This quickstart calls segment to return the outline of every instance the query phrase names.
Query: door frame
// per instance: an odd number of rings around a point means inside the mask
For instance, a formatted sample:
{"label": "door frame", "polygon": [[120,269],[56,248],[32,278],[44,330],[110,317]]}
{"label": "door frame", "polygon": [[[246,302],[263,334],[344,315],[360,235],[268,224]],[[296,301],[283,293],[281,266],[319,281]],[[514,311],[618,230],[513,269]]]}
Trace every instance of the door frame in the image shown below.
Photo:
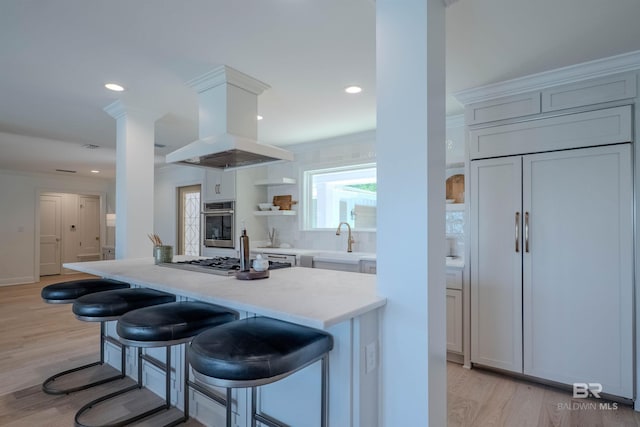
{"label": "door frame", "polygon": [[[82,195],[99,196],[100,210],[100,238],[101,244],[106,241],[106,208],[107,192],[91,190],[86,191],[72,190],[60,188],[37,188],[35,194],[35,203],[34,246],[34,261],[33,274],[34,280],[39,281],[40,275],[40,200],[40,196],[45,193],[58,193]],[[62,275],[66,274],[63,267],[61,271]]]}
{"label": "door frame", "polygon": [[[198,187],[200,195],[199,210],[202,213],[203,193],[203,185],[199,183],[194,184],[177,186],[176,189],[176,253],[183,254],[182,251],[184,244],[182,237],[182,232],[181,227],[183,224],[183,214],[181,209],[182,205],[181,198],[181,192],[190,188]],[[203,227],[201,215],[200,216],[199,244],[198,247],[199,256],[202,252],[202,227]]]}

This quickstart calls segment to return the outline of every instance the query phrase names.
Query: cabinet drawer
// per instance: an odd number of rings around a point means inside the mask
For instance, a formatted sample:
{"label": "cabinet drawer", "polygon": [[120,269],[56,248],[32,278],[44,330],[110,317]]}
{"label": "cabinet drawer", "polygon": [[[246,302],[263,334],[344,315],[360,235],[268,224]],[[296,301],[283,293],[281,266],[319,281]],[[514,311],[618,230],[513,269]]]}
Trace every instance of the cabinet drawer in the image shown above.
{"label": "cabinet drawer", "polygon": [[540,98],[540,92],[535,92],[531,93],[521,94],[470,104],[465,108],[465,124],[471,125],[531,115],[540,113],[541,109]]}
{"label": "cabinet drawer", "polygon": [[446,288],[451,289],[462,289],[462,270],[447,268],[446,271]]}
{"label": "cabinet drawer", "polygon": [[313,268],[327,269],[332,270],[344,271],[355,272],[360,272],[360,267],[359,263],[355,264],[351,263],[343,263],[323,261],[317,261],[313,260]]}
{"label": "cabinet drawer", "polygon": [[469,133],[469,155],[471,160],[496,157],[593,146],[628,142],[632,141],[632,119],[630,106],[618,107],[534,120],[518,123],[474,130]]}
{"label": "cabinet drawer", "polygon": [[586,81],[560,86],[542,91],[542,112],[554,111],[569,108],[627,99],[636,97],[636,73],[625,73],[603,78],[591,79]]}

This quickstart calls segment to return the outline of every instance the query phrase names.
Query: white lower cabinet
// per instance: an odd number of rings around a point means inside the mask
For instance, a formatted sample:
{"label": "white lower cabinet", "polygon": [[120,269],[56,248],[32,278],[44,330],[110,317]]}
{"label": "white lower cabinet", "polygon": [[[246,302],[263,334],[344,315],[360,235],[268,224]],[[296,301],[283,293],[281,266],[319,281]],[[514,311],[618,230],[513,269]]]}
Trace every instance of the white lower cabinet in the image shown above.
{"label": "white lower cabinet", "polygon": [[370,274],[376,274],[377,272],[377,262],[372,260],[361,260],[360,263],[360,272]]}
{"label": "white lower cabinet", "polygon": [[313,268],[327,269],[332,270],[344,271],[353,272],[360,272],[360,263],[348,263],[325,261],[319,261],[313,260]]}
{"label": "white lower cabinet", "polygon": [[471,161],[471,362],[565,384],[579,383],[601,383],[603,393],[633,399],[633,200],[630,144],[616,145]]}
{"label": "white lower cabinet", "polygon": [[462,291],[455,289],[446,289],[446,329],[447,351],[461,353],[463,349],[462,341],[463,339],[463,330],[462,321],[463,317],[462,310]]}

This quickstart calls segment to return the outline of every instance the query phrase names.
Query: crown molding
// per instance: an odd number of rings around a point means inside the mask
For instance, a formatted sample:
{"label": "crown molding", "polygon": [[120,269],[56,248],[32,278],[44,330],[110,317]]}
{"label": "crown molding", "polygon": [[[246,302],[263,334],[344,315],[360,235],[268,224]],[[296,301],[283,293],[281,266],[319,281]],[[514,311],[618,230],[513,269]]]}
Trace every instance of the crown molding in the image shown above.
{"label": "crown molding", "polygon": [[453,96],[459,102],[464,105],[517,94],[545,89],[551,87],[624,72],[633,71],[640,69],[640,50],[618,55],[560,68],[530,75],[501,82],[455,92]]}
{"label": "crown molding", "polygon": [[231,67],[222,65],[210,71],[187,82],[187,85],[194,88],[199,93],[200,93],[223,84],[228,83],[248,91],[256,95],[258,95],[271,87],[267,84],[258,80]]}
{"label": "crown molding", "polygon": [[165,113],[144,108],[119,100],[116,100],[102,109],[112,117],[117,120],[128,115],[134,115],[138,117],[143,117],[150,120],[155,121],[162,117]]}

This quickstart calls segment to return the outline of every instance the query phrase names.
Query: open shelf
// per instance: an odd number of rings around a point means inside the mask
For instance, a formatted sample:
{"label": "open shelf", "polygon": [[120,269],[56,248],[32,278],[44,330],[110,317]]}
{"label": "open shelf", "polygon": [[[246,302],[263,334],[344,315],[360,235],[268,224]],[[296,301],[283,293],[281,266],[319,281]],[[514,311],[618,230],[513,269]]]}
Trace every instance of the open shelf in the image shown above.
{"label": "open shelf", "polygon": [[282,178],[271,178],[258,180],[253,183],[257,186],[283,185],[287,185],[296,184],[296,179],[292,178],[284,177],[280,177]]}
{"label": "open shelf", "polygon": [[297,211],[293,210],[279,210],[273,211],[269,210],[271,211],[254,211],[254,215],[259,216],[293,216],[297,215]]}

